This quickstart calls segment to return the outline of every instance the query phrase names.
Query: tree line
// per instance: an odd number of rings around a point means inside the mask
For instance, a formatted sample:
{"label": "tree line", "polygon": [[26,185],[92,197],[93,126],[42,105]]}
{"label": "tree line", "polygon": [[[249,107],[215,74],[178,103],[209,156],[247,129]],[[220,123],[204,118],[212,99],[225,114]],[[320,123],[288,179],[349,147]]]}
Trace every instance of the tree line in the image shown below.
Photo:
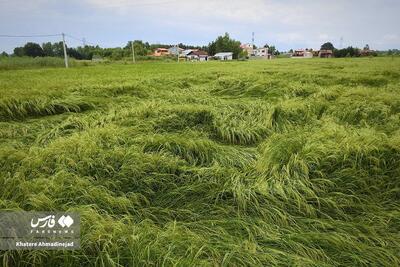
{"label": "tree line", "polygon": [[[79,46],[75,48],[71,47],[66,48],[68,56],[80,60],[91,60],[97,57],[118,60],[132,56],[132,43],[130,40],[124,47],[110,48],[103,48],[97,45],[95,46],[91,45]],[[206,51],[211,55],[221,52],[233,52],[233,59],[244,58],[248,56],[241,48],[241,42],[231,38],[227,32],[223,36],[218,36],[215,40],[204,46],[186,45],[181,43],[177,46],[183,49],[198,49]],[[37,43],[29,42],[23,46],[14,48],[12,56],[23,57],[23,56],[32,57],[64,57],[63,42],[54,42],[56,43],[46,42],[41,45]],[[357,57],[365,55],[373,56],[382,55],[400,55],[400,51],[396,49],[385,51],[371,51],[368,45],[361,49],[350,46],[346,48],[340,49],[335,48],[331,42],[327,42],[321,46],[321,50],[333,50],[333,57]],[[152,44],[138,40],[134,40],[133,44],[135,55],[144,57],[149,55],[157,48],[169,48],[176,45],[164,44]],[[267,44],[263,47],[269,48],[270,53],[277,56],[281,53],[272,45]],[[4,51],[0,56],[10,56]],[[289,53],[294,51],[290,49]]]}
{"label": "tree line", "polygon": [[[96,46],[88,45],[75,47],[67,47],[67,53],[69,56],[79,60],[91,60],[96,57],[107,58],[115,60],[118,60],[132,56],[132,43],[130,40],[124,47],[110,48],[103,48],[97,45]],[[223,34],[225,35],[219,36],[215,40],[204,46],[188,45],[181,43],[177,46],[183,49],[199,49],[208,52],[208,54],[213,55],[220,52],[232,52],[235,59],[248,56],[241,50],[241,42],[236,40],[232,39],[228,33]],[[23,57],[23,56],[32,57],[64,57],[63,42],[56,42],[54,43],[48,42],[40,44],[31,42],[27,42],[24,46],[15,48],[12,56]],[[165,44],[152,44],[139,40],[135,40],[133,43],[135,54],[137,56],[148,56],[157,48],[169,48],[177,45]],[[264,46],[274,50],[274,54],[277,51],[274,46],[269,46]],[[4,52],[3,52],[2,56],[10,56]]]}
{"label": "tree line", "polygon": [[[75,47],[77,48],[68,47],[68,45],[66,49],[69,56],[79,60],[91,60],[95,57],[101,57],[113,59],[117,60],[125,57],[132,56],[132,52],[131,47],[132,43],[130,40],[125,47],[109,48],[103,48],[97,45],[95,46],[89,45],[81,46]],[[64,57],[63,44],[62,42],[51,43],[49,42],[40,45],[36,43],[28,42],[23,46],[14,48],[13,55],[20,57],[24,56],[31,57]],[[135,55],[142,56],[148,55],[156,45],[150,45],[147,41],[145,44],[142,40],[137,40],[133,42],[135,53]]]}
{"label": "tree line", "polygon": [[324,43],[321,47],[321,50],[330,50],[333,52],[333,56],[337,58],[348,57],[372,56],[378,56],[378,52],[376,51],[370,50],[370,48],[368,44],[365,45],[363,49],[358,48],[350,46],[346,48],[339,49],[335,48],[333,44],[330,42],[326,42],[328,43]]}

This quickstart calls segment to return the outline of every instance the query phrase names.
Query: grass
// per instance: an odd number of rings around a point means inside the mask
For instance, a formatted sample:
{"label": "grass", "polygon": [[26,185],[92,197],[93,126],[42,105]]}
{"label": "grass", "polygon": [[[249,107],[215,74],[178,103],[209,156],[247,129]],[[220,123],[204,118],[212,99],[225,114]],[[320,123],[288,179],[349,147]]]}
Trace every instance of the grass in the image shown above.
{"label": "grass", "polygon": [[103,65],[58,69],[0,70],[0,206],[1,210],[76,211],[81,213],[81,251],[1,251],[2,266],[335,266],[400,266],[400,91],[400,60],[387,58],[362,58],[357,59],[316,59],[300,61],[285,59],[270,61],[187,63],[146,63],[135,65]]}
{"label": "grass", "polygon": [[[46,68],[61,68],[65,67],[64,58],[46,57],[38,57],[34,58],[26,57],[0,57],[0,70],[4,71],[5,70],[25,69]],[[69,61],[69,65],[73,67],[80,66],[87,66],[93,63],[89,61],[78,61],[74,59],[70,58]]]}

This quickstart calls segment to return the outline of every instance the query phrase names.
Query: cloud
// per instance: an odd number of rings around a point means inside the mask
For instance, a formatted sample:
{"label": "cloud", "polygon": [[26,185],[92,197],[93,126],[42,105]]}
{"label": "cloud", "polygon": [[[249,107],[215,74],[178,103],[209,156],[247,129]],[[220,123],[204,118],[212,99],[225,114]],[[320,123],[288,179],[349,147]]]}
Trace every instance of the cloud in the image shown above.
{"label": "cloud", "polygon": [[384,35],[383,39],[387,41],[391,41],[398,42],[400,41],[400,36],[397,34],[386,34],[388,35]]}
{"label": "cloud", "polygon": [[138,1],[120,0],[111,2],[107,0],[86,0],[92,7],[113,12],[122,12],[128,14],[135,14],[131,12],[137,11],[159,15],[166,11],[173,13],[176,18],[210,18],[213,20],[224,20],[242,23],[264,23],[268,21],[271,23],[276,19],[280,22],[286,24],[295,24],[303,19],[302,12],[298,12],[303,7],[289,8],[287,7],[297,2],[291,0],[282,2],[270,0],[254,0],[250,1],[236,0],[221,0],[217,1],[205,0],[170,1],[166,0],[162,1],[152,1],[143,3]]}
{"label": "cloud", "polygon": [[229,32],[233,38],[246,42],[251,42],[251,33],[256,32],[256,45],[274,44],[281,50],[305,47],[318,48],[324,42],[330,41],[337,46],[341,37],[345,40],[344,45],[362,46],[368,43],[372,49],[383,49],[400,47],[398,24],[399,25],[400,2],[396,0],[338,0],[330,3],[320,0],[205,0],[95,0],[71,0],[67,1],[57,0],[0,0],[0,33],[11,34],[43,34],[64,31],[76,36],[86,37],[93,42],[99,41],[101,45],[107,43],[111,45],[126,43],[127,39],[133,37],[152,42],[156,41],[173,43],[180,42],[196,44],[206,44],[225,32]]}
{"label": "cloud", "polygon": [[328,34],[322,33],[318,35],[319,40],[325,41],[323,40],[329,40],[329,38],[330,38]]}

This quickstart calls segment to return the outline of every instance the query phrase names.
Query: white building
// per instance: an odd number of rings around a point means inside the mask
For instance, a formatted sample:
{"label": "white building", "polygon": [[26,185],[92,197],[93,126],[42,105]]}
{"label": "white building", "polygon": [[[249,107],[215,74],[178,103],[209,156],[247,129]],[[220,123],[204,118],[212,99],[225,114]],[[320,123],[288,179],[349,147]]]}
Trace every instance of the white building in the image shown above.
{"label": "white building", "polygon": [[176,46],[172,47],[171,47],[168,49],[169,53],[169,54],[174,55],[178,55],[179,52],[179,54],[185,49],[180,48]]}
{"label": "white building", "polygon": [[301,49],[297,50],[295,50],[291,57],[294,58],[313,58],[313,54],[312,51]]}
{"label": "white building", "polygon": [[215,60],[216,59],[221,60],[232,60],[233,58],[233,52],[221,52],[214,55]]}
{"label": "white building", "polygon": [[242,50],[246,51],[248,56],[251,57],[249,56],[254,56],[254,52],[253,45],[251,44],[242,44],[241,46]]}
{"label": "white building", "polygon": [[187,60],[196,61],[208,61],[208,53],[204,51],[199,50],[195,50],[188,54],[187,54],[186,58]]}
{"label": "white building", "polygon": [[269,53],[269,49],[267,48],[258,48],[254,50],[254,56],[257,57],[261,57],[267,59],[271,59],[271,55]]}
{"label": "white building", "polygon": [[187,56],[194,51],[196,50],[188,49],[186,50],[181,51],[181,56],[186,57]]}

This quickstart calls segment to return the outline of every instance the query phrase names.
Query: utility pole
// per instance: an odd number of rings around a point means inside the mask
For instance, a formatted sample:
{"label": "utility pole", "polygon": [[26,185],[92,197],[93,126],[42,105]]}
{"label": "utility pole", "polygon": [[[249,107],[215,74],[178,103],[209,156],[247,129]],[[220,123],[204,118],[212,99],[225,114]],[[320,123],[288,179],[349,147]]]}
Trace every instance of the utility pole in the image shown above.
{"label": "utility pole", "polygon": [[252,45],[251,49],[252,53],[250,56],[255,55],[254,46],[255,48],[255,32],[252,32]]}
{"label": "utility pole", "polygon": [[132,56],[133,63],[135,63],[135,56],[134,45],[134,41],[131,41]]}
{"label": "utility pole", "polygon": [[66,48],[65,39],[65,35],[66,34],[62,33],[63,45],[64,54],[65,66],[66,68],[70,67],[68,65],[68,58]]}
{"label": "utility pole", "polygon": [[87,46],[86,45],[86,39],[84,38],[82,39],[83,47]]}
{"label": "utility pole", "polygon": [[179,64],[180,60],[180,56],[179,45],[176,46],[177,50],[177,61]]}

